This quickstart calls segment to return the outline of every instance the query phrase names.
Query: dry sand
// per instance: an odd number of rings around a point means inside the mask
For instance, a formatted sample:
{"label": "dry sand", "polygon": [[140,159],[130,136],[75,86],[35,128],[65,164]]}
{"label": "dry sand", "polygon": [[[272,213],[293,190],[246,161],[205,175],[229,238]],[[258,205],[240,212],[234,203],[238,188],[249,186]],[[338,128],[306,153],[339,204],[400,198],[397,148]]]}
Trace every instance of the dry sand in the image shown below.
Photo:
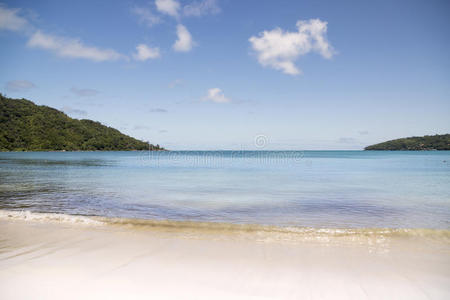
{"label": "dry sand", "polygon": [[250,232],[238,234],[190,229],[182,230],[162,230],[132,226],[103,226],[0,218],[0,299],[7,299],[353,299],[450,299],[450,249],[448,239],[396,236],[370,238],[357,236],[286,238],[277,234]]}

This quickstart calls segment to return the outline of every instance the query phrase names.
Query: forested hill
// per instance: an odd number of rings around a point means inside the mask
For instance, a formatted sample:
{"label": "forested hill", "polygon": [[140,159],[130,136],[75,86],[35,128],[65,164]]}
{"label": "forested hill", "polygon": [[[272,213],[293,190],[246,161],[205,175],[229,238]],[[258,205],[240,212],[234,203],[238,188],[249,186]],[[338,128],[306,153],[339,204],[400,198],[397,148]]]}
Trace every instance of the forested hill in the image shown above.
{"label": "forested hill", "polygon": [[369,146],[364,149],[367,150],[450,150],[450,134],[445,134],[443,135],[436,135],[420,137],[411,137],[392,140],[385,142]]}
{"label": "forested hill", "polygon": [[62,112],[50,107],[44,106],[39,106],[30,101],[23,99],[15,99],[7,98],[0,94],[0,151],[43,151],[47,150],[51,151],[64,150],[70,151],[85,150],[164,150],[157,145],[153,145],[123,134],[113,128],[102,125],[101,123],[89,120],[79,120],[71,118]]}

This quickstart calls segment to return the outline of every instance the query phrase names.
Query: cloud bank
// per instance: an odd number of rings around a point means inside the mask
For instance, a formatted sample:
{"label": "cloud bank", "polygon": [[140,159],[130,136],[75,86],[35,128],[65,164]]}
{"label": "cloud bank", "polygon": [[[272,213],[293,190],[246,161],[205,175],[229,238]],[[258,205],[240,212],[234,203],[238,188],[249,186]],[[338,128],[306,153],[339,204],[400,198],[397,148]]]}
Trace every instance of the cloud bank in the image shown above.
{"label": "cloud bank", "polygon": [[291,32],[285,31],[279,28],[268,31],[263,31],[257,36],[252,36],[249,40],[253,49],[257,55],[258,61],[261,65],[271,67],[290,75],[296,75],[301,73],[300,69],[295,65],[295,61],[301,56],[311,52],[315,52],[327,59],[330,59],[334,53],[333,47],[328,43],[326,35],[327,31],[327,23],[318,19],[311,19],[307,21],[300,20],[296,23],[297,31]]}

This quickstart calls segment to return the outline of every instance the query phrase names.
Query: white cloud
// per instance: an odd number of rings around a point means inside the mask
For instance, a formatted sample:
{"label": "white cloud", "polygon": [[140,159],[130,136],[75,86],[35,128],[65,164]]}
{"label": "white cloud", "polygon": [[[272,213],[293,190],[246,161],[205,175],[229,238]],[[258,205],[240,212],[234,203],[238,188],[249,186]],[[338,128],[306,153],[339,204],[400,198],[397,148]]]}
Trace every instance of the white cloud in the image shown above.
{"label": "white cloud", "polygon": [[255,50],[260,64],[271,67],[275,69],[280,70],[287,74],[294,75],[301,73],[295,64],[295,60],[300,56],[312,52],[316,52],[328,59],[332,57],[334,53],[332,46],[328,42],[326,38],[327,27],[327,23],[318,19],[311,19],[307,21],[300,20],[296,23],[297,31],[293,32],[284,31],[280,28],[276,28],[270,31],[264,31],[257,36],[252,36],[249,40],[252,46],[253,50]]}
{"label": "white cloud", "polygon": [[140,7],[135,7],[131,9],[131,12],[139,17],[139,22],[145,24],[150,27],[161,22],[161,18],[160,17],[153,14],[150,10],[151,9]]}
{"label": "white cloud", "polygon": [[212,88],[208,90],[207,96],[206,96],[201,100],[206,101],[211,101],[217,103],[228,103],[232,100],[226,97],[225,96],[223,92],[220,88]]}
{"label": "white cloud", "polygon": [[110,49],[101,49],[96,47],[84,45],[79,39],[69,38],[47,34],[33,28],[26,19],[18,15],[21,9],[9,9],[0,3],[0,30],[8,30],[20,32],[30,36],[27,43],[27,47],[49,50],[62,57],[78,58],[82,58],[94,61],[104,61],[122,59],[129,59],[127,56],[120,54],[114,50]]}
{"label": "white cloud", "polygon": [[23,92],[28,91],[36,87],[32,82],[25,80],[14,80],[6,83],[6,90],[12,92]]}
{"label": "white cloud", "polygon": [[216,14],[220,12],[220,8],[218,5],[216,0],[205,0],[201,1],[195,1],[183,7],[183,14],[186,16],[200,16],[208,14]]}
{"label": "white cloud", "polygon": [[134,59],[140,61],[145,61],[149,59],[155,59],[160,57],[160,52],[158,47],[151,48],[144,44],[139,44],[136,48],[137,51],[133,56]]}
{"label": "white cloud", "polygon": [[161,12],[162,13],[169,15],[173,17],[178,17],[179,13],[180,5],[178,1],[174,0],[156,0],[155,3],[157,10]]}
{"label": "white cloud", "polygon": [[186,52],[191,50],[194,44],[193,40],[191,35],[185,26],[181,24],[177,25],[177,39],[173,46],[174,50],[177,51],[182,52]]}
{"label": "white cloud", "polygon": [[29,47],[45,49],[53,52],[59,56],[73,58],[81,58],[99,62],[102,61],[108,61],[115,60],[126,57],[111,49],[101,49],[94,47],[85,45],[78,39],[54,36],[37,31],[30,38],[28,42]]}
{"label": "white cloud", "polygon": [[23,30],[27,27],[28,23],[26,19],[18,15],[18,14],[20,10],[18,9],[9,9],[0,4],[0,30],[4,30],[19,31]]}

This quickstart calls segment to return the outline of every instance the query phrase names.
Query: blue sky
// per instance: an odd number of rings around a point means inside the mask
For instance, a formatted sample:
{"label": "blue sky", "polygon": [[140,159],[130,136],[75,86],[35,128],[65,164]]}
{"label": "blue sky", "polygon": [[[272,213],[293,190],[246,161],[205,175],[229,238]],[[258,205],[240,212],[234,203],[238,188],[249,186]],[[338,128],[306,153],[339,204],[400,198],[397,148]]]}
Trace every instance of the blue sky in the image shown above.
{"label": "blue sky", "polygon": [[248,1],[214,0],[179,1],[173,0],[139,1],[15,1],[0,2],[0,91],[10,97],[24,98],[63,110],[72,117],[93,119],[116,128],[129,135],[163,145],[170,149],[256,149],[255,136],[265,136],[265,149],[360,149],[369,144],[399,137],[450,133],[450,1]]}

